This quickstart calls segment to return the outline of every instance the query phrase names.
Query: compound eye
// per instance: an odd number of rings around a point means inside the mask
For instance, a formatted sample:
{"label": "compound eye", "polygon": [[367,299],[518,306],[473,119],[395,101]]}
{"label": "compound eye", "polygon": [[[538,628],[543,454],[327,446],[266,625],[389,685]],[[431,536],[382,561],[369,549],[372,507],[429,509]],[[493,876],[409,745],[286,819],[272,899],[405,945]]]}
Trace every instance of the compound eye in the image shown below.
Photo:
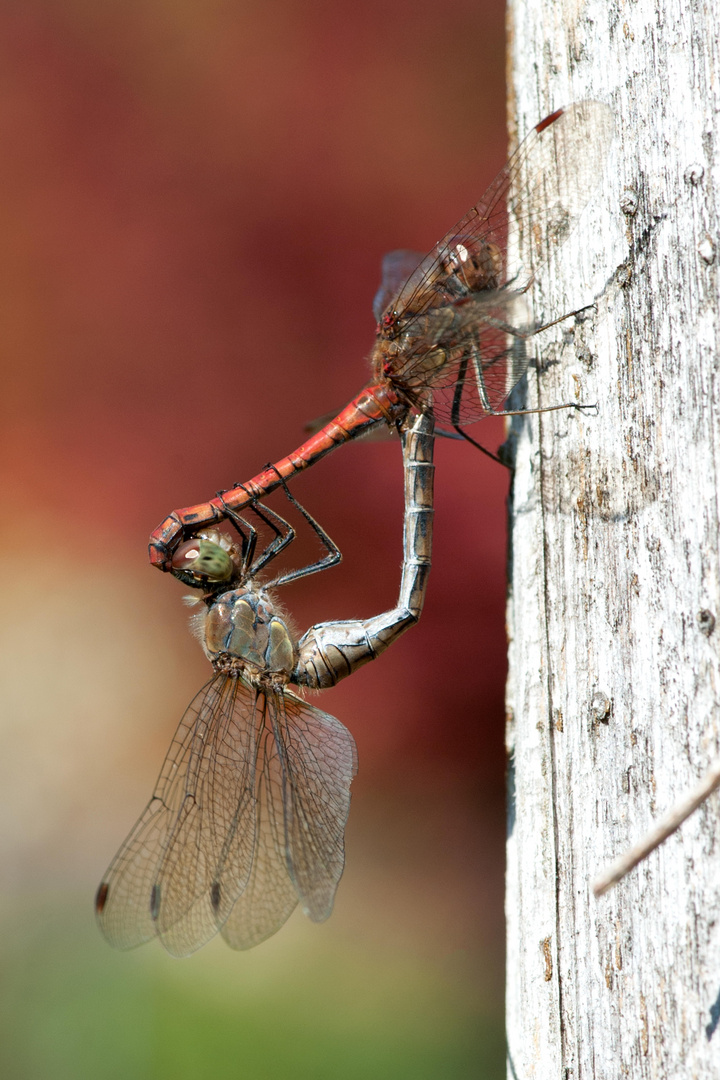
{"label": "compound eye", "polygon": [[229,553],[219,545],[211,541],[203,539],[194,539],[181,544],[173,556],[171,569],[195,576],[199,582],[220,582],[228,580],[234,575],[234,565]]}

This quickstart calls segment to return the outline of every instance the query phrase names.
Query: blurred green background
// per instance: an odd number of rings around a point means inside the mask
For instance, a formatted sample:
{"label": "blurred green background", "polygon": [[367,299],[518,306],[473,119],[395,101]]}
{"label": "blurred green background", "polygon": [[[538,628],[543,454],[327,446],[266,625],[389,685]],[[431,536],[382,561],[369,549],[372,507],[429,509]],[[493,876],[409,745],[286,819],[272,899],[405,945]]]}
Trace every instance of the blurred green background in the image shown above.
{"label": "blurred green background", "polygon": [[[504,472],[469,448],[446,442],[438,446],[435,566],[423,622],[383,657],[317,701],[354,731],[361,759],[347,834],[347,866],[330,922],[316,927],[297,913],[277,936],[246,955],[215,941],[186,961],[172,960],[154,943],[130,954],[115,954],[96,931],[91,904],[101,874],[148,797],[183,709],[208,676],[208,664],[187,632],[182,587],[147,566],[146,535],[168,513],[248,477],[301,442],[303,423],[344,405],[366,380],[380,257],[395,246],[427,249],[475,202],[505,159],[503,3],[491,0],[300,3],[157,0],[8,0],[0,10],[0,263],[2,551],[0,830],[0,1076],[21,1080],[108,1078],[491,1078],[503,1075],[503,885]],[[301,630],[318,620],[372,615],[393,605],[400,577],[402,485],[398,446],[391,442],[350,445],[295,482],[293,490],[338,542],[345,556],[342,567],[288,587],[283,598]],[[503,430],[490,422],[478,437],[497,446]]]}

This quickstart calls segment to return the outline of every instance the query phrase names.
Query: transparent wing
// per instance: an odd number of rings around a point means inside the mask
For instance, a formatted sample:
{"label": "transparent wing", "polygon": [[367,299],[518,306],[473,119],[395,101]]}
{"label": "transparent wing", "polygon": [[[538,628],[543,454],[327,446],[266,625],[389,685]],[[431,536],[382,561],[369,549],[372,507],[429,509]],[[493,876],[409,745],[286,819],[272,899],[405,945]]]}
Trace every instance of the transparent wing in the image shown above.
{"label": "transparent wing", "polygon": [[[417,396],[449,386],[459,387],[457,393],[433,395],[436,414],[456,422],[467,422],[499,407],[528,365],[525,350],[507,338],[525,341],[535,330],[526,293],[542,266],[569,236],[599,183],[614,130],[613,114],[606,104],[587,100],[558,111],[536,125],[482,198],[415,268],[388,303],[378,325],[383,373]],[[515,226],[519,242],[509,253],[510,222]],[[390,261],[383,275],[389,286],[396,268]]]}
{"label": "transparent wing", "polygon": [[296,888],[304,912],[314,921],[322,921],[330,916],[336,891],[344,866],[344,832],[350,805],[350,784],[357,771],[357,754],[353,736],[338,720],[288,693],[283,700],[284,709],[277,714],[277,743],[283,771],[283,796],[288,870]]}
{"label": "transparent wing", "polygon": [[196,697],[184,715],[164,763],[151,801],[111,864],[99,888],[96,900],[97,917],[103,933],[112,946],[127,950],[157,935],[171,954],[182,956],[193,952],[218,931],[217,894],[218,867],[223,866],[223,899],[239,896],[250,874],[255,843],[254,783],[255,741],[255,694],[239,680],[217,676]]}
{"label": "transparent wing", "polygon": [[373,313],[375,318],[378,323],[389,304],[394,301],[401,288],[423,260],[423,253],[407,249],[397,249],[386,254],[383,258],[381,268],[381,283],[373,301]]}
{"label": "transparent wing", "polygon": [[393,378],[399,381],[412,397],[432,407],[437,419],[457,424],[469,423],[500,409],[511,390],[527,370],[529,359],[526,343],[535,331],[528,297],[507,289],[504,293],[494,290],[469,297],[461,304],[432,308],[422,319],[422,336],[417,340],[409,333],[404,336],[403,346],[393,365]]}
{"label": "transparent wing", "polygon": [[271,714],[282,708],[282,698],[278,695],[260,695],[256,706],[263,711],[261,736],[258,745],[256,800],[257,815],[256,847],[251,873],[246,888],[231,908],[220,932],[227,944],[236,949],[249,949],[274,934],[287,920],[298,903],[298,896],[288,872],[287,864],[283,799],[283,774]]}
{"label": "transparent wing", "polygon": [[241,680],[217,676],[197,695],[181,721],[149,804],[108,869],[97,893],[96,908],[100,928],[111,945],[127,950],[157,935],[170,954],[184,957],[197,949],[221,929],[225,940],[234,948],[248,948],[271,935],[286,921],[300,898],[304,911],[316,921],[329,916],[344,863],[344,830],[349,808],[349,787],[356,770],[355,744],[349,732],[337,720],[289,694],[250,690]]}
{"label": "transparent wing", "polygon": [[[480,199],[416,267],[387,306],[405,319],[422,313],[435,304],[452,301],[471,292],[477,281],[487,288],[513,287],[516,291],[526,291],[539,264],[547,258],[550,251],[564,242],[598,185],[614,131],[613,111],[604,103],[586,100],[556,111],[535,126]],[[519,230],[531,229],[536,256],[535,269],[526,265],[518,254],[508,258],[509,213]]]}
{"label": "transparent wing", "polygon": [[250,880],[242,896],[236,901],[222,929],[223,938],[234,948],[247,949],[268,937],[285,922],[299,898],[304,912],[316,922],[329,917],[344,864],[344,832],[350,805],[350,785],[357,768],[356,746],[350,733],[338,720],[288,693],[278,694],[267,692],[261,760],[258,756],[258,844]]}

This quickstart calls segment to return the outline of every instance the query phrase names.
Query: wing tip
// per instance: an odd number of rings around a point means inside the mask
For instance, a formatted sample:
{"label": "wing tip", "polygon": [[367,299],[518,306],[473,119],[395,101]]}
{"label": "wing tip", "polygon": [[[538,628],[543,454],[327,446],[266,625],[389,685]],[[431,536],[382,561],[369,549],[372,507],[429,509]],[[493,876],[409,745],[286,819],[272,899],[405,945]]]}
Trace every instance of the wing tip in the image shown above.
{"label": "wing tip", "polygon": [[95,898],[95,911],[98,916],[102,915],[108,899],[109,893],[109,882],[103,881],[98,888]]}

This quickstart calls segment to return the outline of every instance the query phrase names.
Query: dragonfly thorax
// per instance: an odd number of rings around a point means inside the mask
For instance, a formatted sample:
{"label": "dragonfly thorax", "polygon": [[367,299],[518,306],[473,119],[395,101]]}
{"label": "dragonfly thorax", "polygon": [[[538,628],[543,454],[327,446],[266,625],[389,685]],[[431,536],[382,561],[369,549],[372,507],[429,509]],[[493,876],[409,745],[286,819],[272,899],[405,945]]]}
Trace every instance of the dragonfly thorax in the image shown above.
{"label": "dragonfly thorax", "polygon": [[241,677],[252,683],[287,682],[296,666],[297,648],[294,637],[283,620],[277,615],[267,594],[261,589],[254,591],[239,589],[223,593],[209,606],[204,619],[203,647],[218,671]]}
{"label": "dragonfly thorax", "polygon": [[442,259],[431,282],[435,291],[450,298],[462,297],[471,294],[499,288],[502,280],[503,268],[503,260],[501,250],[496,244],[468,236],[460,238],[454,238],[455,242],[444,251]]}

